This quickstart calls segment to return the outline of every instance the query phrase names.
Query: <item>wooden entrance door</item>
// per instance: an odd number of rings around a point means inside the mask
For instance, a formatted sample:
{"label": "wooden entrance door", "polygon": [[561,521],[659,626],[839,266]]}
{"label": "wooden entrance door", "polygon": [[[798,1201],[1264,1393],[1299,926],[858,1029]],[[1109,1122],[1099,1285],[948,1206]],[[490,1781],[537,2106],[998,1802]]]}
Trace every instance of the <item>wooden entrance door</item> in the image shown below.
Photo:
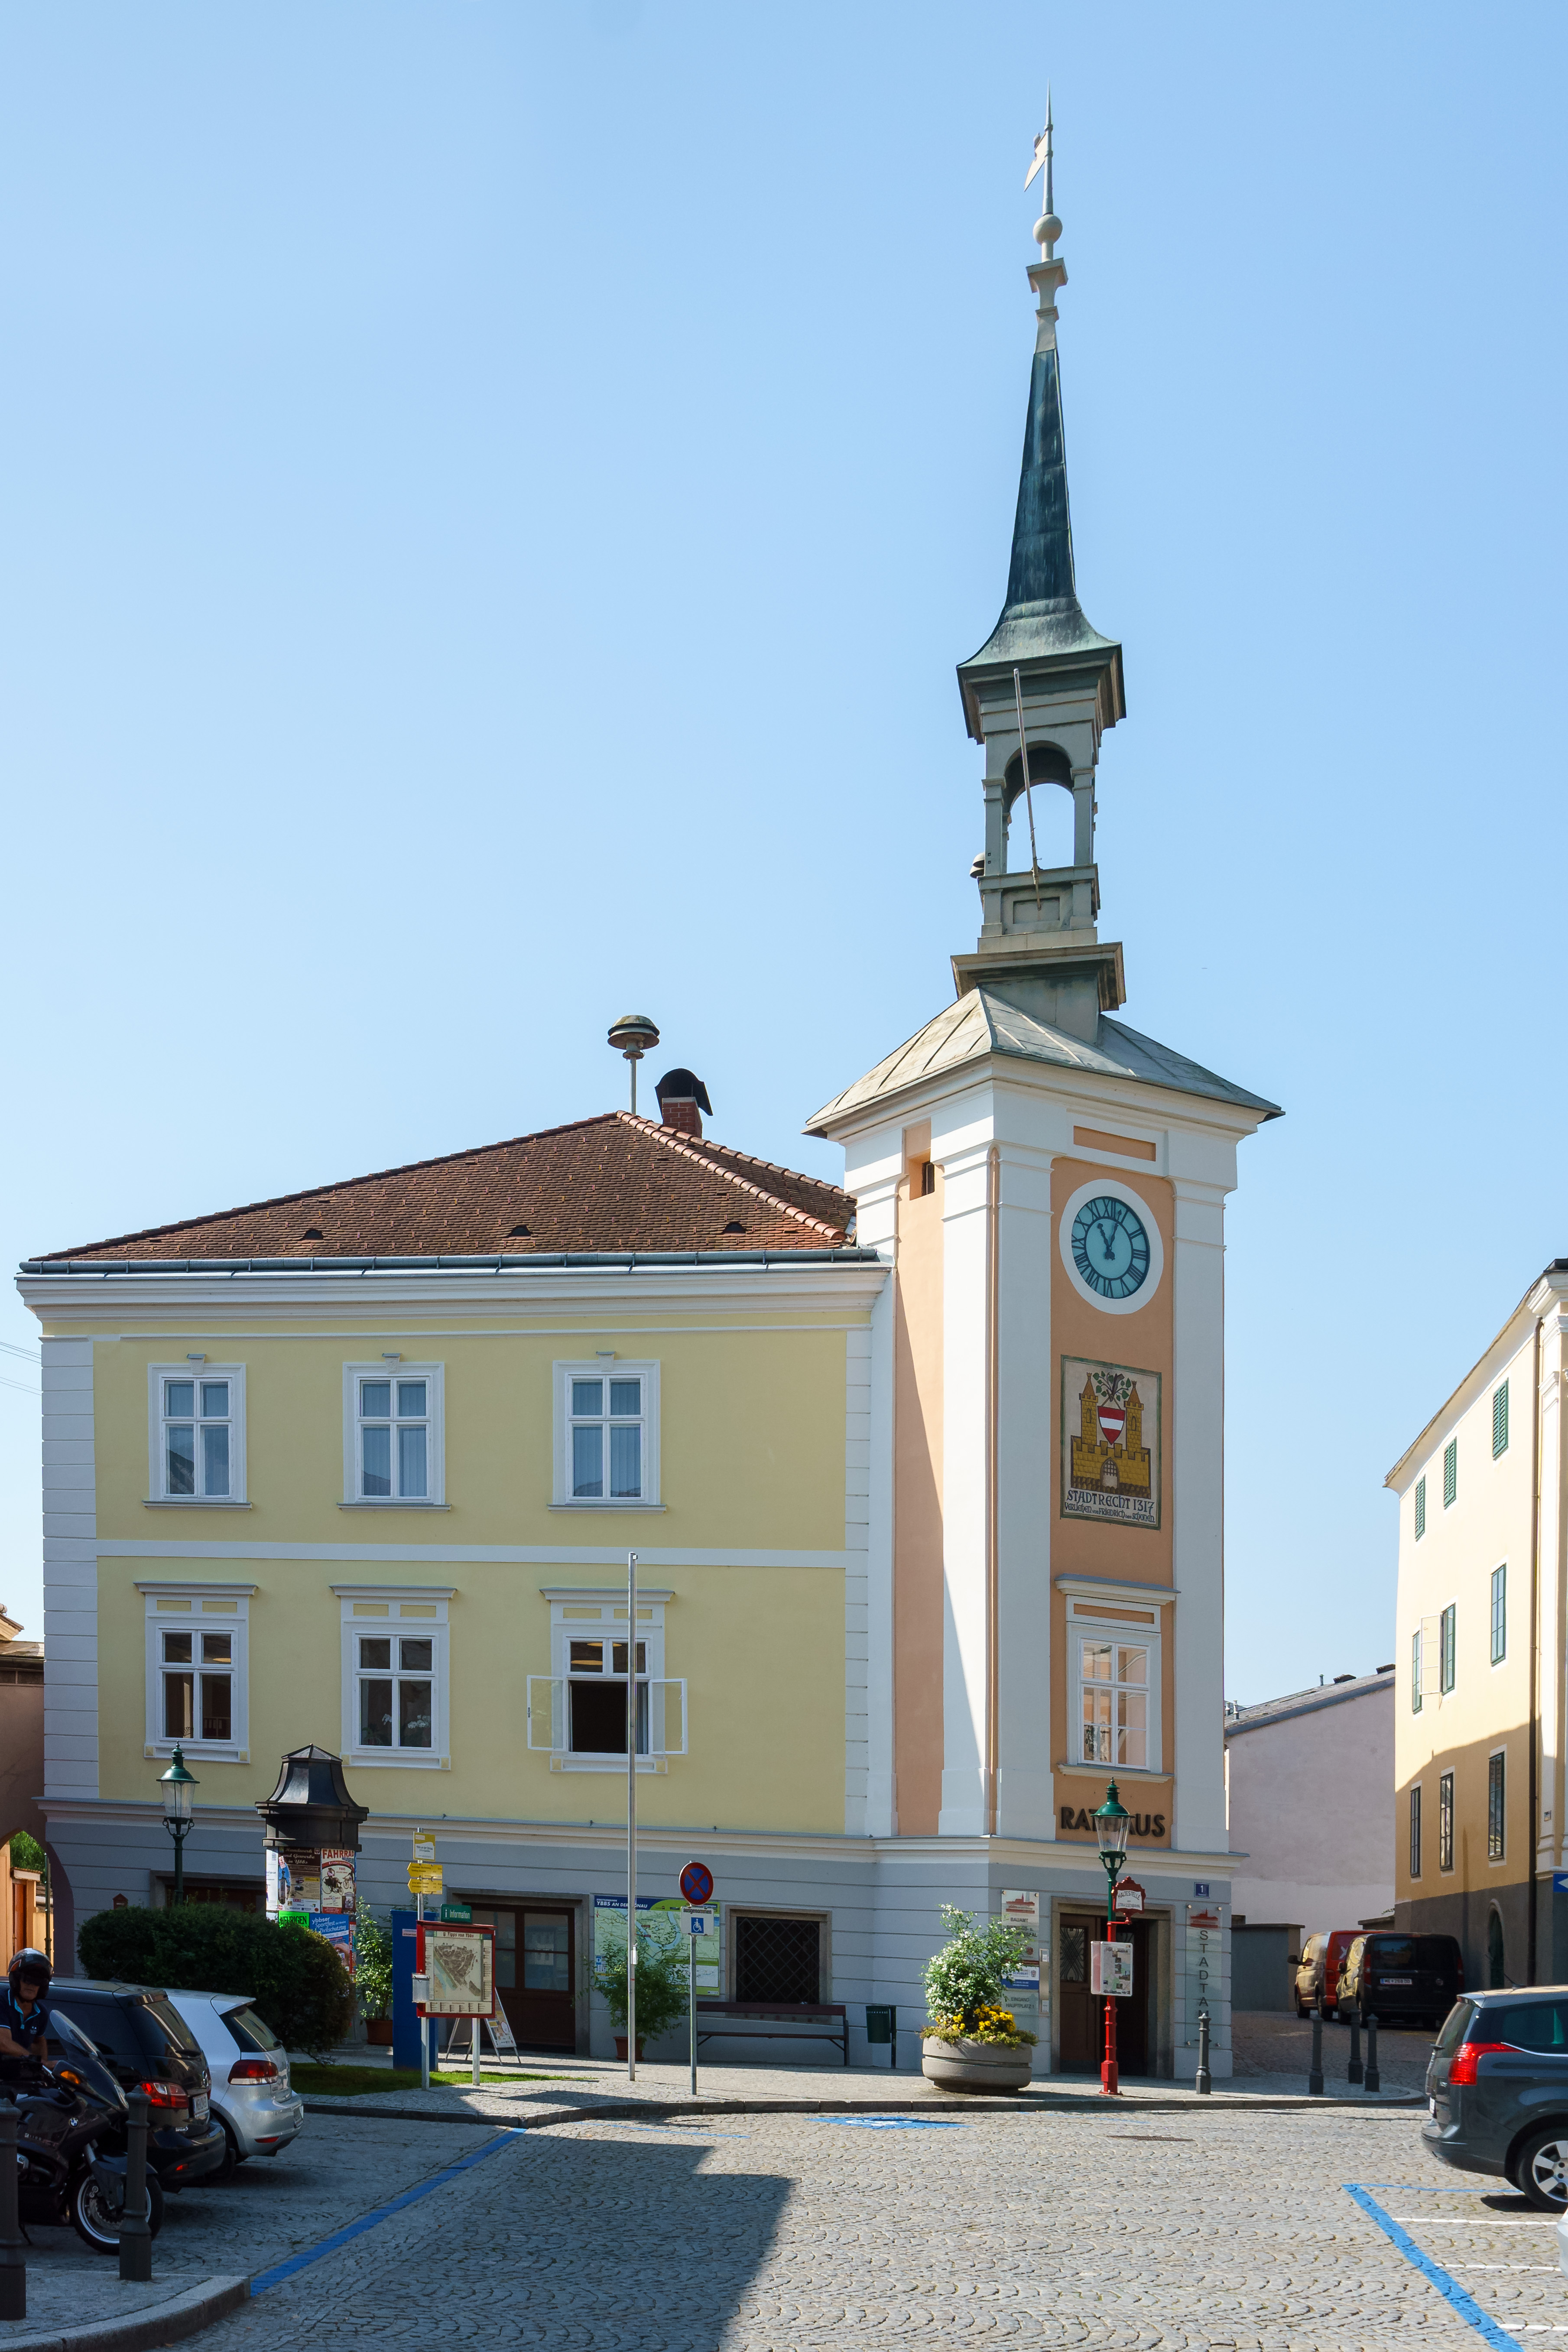
{"label": "wooden entrance door", "polygon": [[519,2048],[573,2052],[576,2042],[574,1908],[541,1903],[473,1911],[475,1924],[492,1925],[496,1932],[496,1980],[502,2008]]}
{"label": "wooden entrance door", "polygon": [[[1065,2073],[1099,2073],[1104,2053],[1104,2000],[1089,1993],[1089,1944],[1105,1937],[1105,1915],[1061,1915],[1058,1926],[1059,1942],[1058,1980],[1060,2070]],[[1149,1921],[1140,1918],[1120,1923],[1121,1939],[1131,1938],[1133,1946],[1133,1993],[1117,2001],[1117,2053],[1119,2071],[1131,2076],[1148,2073],[1150,2051],[1149,2019],[1152,1940]]]}

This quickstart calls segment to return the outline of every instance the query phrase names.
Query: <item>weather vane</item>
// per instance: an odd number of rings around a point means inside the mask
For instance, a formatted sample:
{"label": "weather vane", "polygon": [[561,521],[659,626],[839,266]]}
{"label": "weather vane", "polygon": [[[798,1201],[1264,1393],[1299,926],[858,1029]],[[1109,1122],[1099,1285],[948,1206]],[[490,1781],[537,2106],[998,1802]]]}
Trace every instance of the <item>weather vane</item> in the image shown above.
{"label": "weather vane", "polygon": [[1061,233],[1062,226],[1054,210],[1053,160],[1053,125],[1050,91],[1048,86],[1046,124],[1035,143],[1033,160],[1025,182],[1026,191],[1043,169],[1045,173],[1043,211],[1033,230],[1034,238],[1044,249],[1048,259],[1052,257],[1051,250]]}

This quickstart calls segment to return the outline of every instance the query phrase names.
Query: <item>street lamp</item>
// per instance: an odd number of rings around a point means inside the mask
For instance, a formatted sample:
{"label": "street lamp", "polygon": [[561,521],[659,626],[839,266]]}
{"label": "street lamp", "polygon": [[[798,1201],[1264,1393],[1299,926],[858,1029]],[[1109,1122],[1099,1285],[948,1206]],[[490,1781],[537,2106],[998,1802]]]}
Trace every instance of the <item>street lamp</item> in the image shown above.
{"label": "street lamp", "polygon": [[[1131,1815],[1121,1804],[1114,1780],[1108,1785],[1106,1800],[1093,1815],[1101,1864],[1107,1874],[1107,1945],[1114,1940],[1115,1924],[1114,1888],[1125,1866]],[[1116,2042],[1116,2000],[1108,1992],[1105,1997],[1105,2044],[1101,2073],[1102,2095],[1116,2095],[1120,2093]]]}
{"label": "street lamp", "polygon": [[174,1842],[175,1862],[173,1901],[177,1906],[184,1902],[183,1843],[194,1826],[192,1790],[198,1783],[185,1767],[180,1747],[176,1743],[170,1768],[159,1779],[163,1793],[163,1824]]}

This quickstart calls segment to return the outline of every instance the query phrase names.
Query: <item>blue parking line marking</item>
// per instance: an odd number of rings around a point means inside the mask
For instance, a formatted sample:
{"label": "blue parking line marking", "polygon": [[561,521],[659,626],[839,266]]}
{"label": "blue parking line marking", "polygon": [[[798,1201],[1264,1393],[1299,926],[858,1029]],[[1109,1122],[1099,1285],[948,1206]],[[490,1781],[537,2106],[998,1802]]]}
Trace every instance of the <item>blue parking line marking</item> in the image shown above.
{"label": "blue parking line marking", "polygon": [[952,2119],[907,2116],[827,2116],[817,2119],[835,2126],[886,2130],[893,2129],[965,2128],[961,2123]]}
{"label": "blue parking line marking", "polygon": [[[1420,2249],[1407,2232],[1372,2196],[1364,2185],[1342,2184],[1352,2200],[1378,2225],[1410,2263],[1496,2352],[1525,2352],[1516,2336],[1504,2330],[1448,2273]],[[1400,2184],[1377,2184],[1385,2188]]]}
{"label": "blue parking line marking", "polygon": [[323,2240],[318,2245],[257,2275],[249,2284],[252,2297],[265,2293],[390,2218],[425,2199],[449,2181],[525,2137],[522,2126],[500,2127],[495,2138],[431,2178]]}

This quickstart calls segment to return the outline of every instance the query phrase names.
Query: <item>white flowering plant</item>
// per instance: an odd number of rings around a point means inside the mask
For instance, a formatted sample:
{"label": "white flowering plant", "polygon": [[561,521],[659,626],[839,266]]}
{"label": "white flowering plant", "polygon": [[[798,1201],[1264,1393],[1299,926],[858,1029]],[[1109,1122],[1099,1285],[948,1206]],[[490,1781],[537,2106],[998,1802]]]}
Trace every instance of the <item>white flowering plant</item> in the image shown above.
{"label": "white flowering plant", "polygon": [[1005,1979],[1025,1961],[1032,1941],[1028,1927],[995,1918],[977,1927],[978,1915],[943,1904],[941,1916],[949,1939],[928,1964],[923,1978],[930,2012],[925,2035],[946,2042],[973,2041],[994,2046],[1022,2048],[1034,2046],[1038,2037],[1019,2028],[1003,2000]]}

